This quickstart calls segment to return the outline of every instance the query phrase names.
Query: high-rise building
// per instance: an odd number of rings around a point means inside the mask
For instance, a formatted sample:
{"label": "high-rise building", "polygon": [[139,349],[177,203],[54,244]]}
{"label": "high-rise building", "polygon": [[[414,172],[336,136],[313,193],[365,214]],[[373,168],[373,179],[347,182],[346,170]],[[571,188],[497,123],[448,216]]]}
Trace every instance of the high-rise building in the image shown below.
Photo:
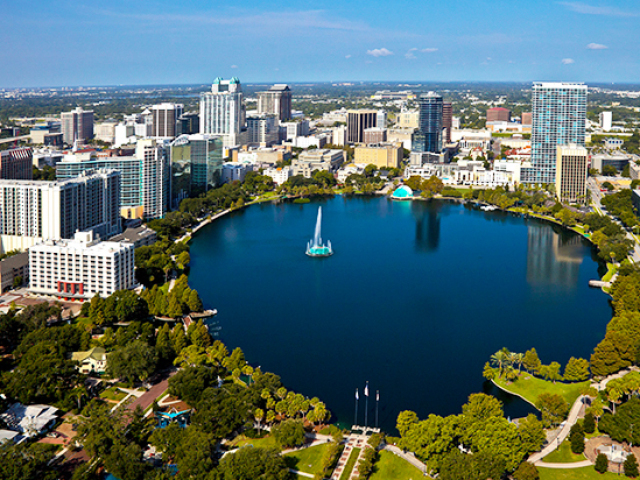
{"label": "high-rise building", "polygon": [[204,134],[223,135],[224,148],[240,145],[240,135],[245,123],[245,112],[242,89],[239,79],[235,76],[228,82],[219,77],[213,81],[211,92],[203,92],[200,97],[200,133]]}
{"label": "high-rise building", "polygon": [[419,97],[419,115],[418,128],[412,139],[412,151],[423,152],[440,153],[443,148],[443,98],[434,92],[430,92]]}
{"label": "high-rise building", "polygon": [[347,113],[347,143],[360,143],[364,142],[364,130],[370,128],[377,126],[377,118],[378,110],[349,110]]}
{"label": "high-rise building", "polygon": [[0,179],[8,179],[31,180],[33,173],[33,153],[31,148],[26,147],[0,151]]}
{"label": "high-rise building", "polygon": [[276,115],[279,121],[289,121],[292,117],[291,113],[292,107],[292,92],[288,85],[284,84],[276,84],[267,91],[257,92],[258,102],[258,113],[263,114],[271,114]]}
{"label": "high-rise building", "polygon": [[[137,141],[138,145],[135,156],[111,156],[99,157],[94,153],[84,158],[80,155],[70,154],[66,155],[56,168],[56,179],[68,179],[76,177],[84,172],[89,172],[101,169],[116,170],[121,173],[120,192],[120,203],[122,208],[142,206],[142,214],[146,219],[161,218],[168,209],[169,194],[170,186],[168,149],[161,143],[151,139]],[[163,212],[158,214],[161,206]]]}
{"label": "high-rise building", "polygon": [[79,107],[78,107],[70,112],[65,112],[61,113],[61,120],[63,137],[63,141],[68,145],[72,145],[76,140],[81,143],[93,138],[94,134],[94,111],[86,111]]}
{"label": "high-rise building", "polygon": [[215,135],[193,134],[195,135],[183,135],[174,140],[170,147],[171,169],[171,207],[176,209],[184,198],[194,197],[220,185],[223,160],[223,136]]}
{"label": "high-rise building", "polygon": [[387,126],[387,118],[388,116],[386,110],[382,109],[381,109],[377,111],[376,126],[378,128],[386,128]]}
{"label": "high-rise building", "polygon": [[57,181],[0,180],[0,238],[1,250],[5,252],[16,249],[23,250],[30,247],[43,240],[52,239],[72,238],[75,232],[91,230],[104,239],[121,232],[120,211],[120,172],[109,170],[103,170],[89,174],[83,174],[75,178]]}
{"label": "high-rise building", "polygon": [[587,165],[588,153],[585,147],[573,144],[571,145],[562,145],[557,147],[556,182],[556,195],[561,202],[570,203],[586,203],[586,195],[588,166]]}
{"label": "high-rise building", "polygon": [[443,102],[443,122],[444,136],[443,140],[445,144],[451,143],[452,117],[453,119],[452,110],[452,102]]}
{"label": "high-rise building", "polygon": [[599,114],[600,128],[605,131],[610,131],[612,127],[612,112],[608,111],[604,111]]}
{"label": "high-rise building", "polygon": [[533,121],[531,139],[531,161],[532,167],[523,169],[522,176],[523,183],[534,183],[547,184],[556,182],[556,167],[557,147],[561,145],[575,144],[579,146],[585,146],[587,86],[581,83],[534,83],[532,93]]}
{"label": "high-rise building", "polygon": [[184,113],[178,120],[177,136],[185,134],[190,135],[199,133],[200,129],[199,116],[197,113]]}
{"label": "high-rise building", "polygon": [[262,114],[262,115],[247,117],[247,141],[248,145],[253,146],[269,147],[279,142],[280,132],[277,117],[272,114]]}
{"label": "high-rise building", "polygon": [[102,242],[95,239],[92,231],[87,232],[77,232],[72,240],[48,240],[29,249],[30,291],[41,294],[57,296],[66,299],[90,299],[96,294],[106,297],[122,289],[129,289],[135,285],[134,268],[134,244],[108,241]]}
{"label": "high-rise building", "polygon": [[177,128],[179,119],[183,113],[183,104],[163,103],[162,104],[151,106],[152,130],[152,137],[174,139],[178,134]]}
{"label": "high-rise building", "polygon": [[487,109],[486,120],[488,122],[511,122],[511,110],[501,107],[495,107]]}

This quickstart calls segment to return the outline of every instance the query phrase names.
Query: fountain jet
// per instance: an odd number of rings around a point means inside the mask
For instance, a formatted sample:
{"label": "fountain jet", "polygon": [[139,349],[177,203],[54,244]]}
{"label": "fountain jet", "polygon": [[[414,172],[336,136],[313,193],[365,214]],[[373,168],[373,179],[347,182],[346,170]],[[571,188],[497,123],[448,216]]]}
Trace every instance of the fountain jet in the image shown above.
{"label": "fountain jet", "polygon": [[324,257],[332,255],[333,253],[330,241],[325,245],[323,244],[321,236],[321,232],[322,212],[321,207],[319,207],[314,236],[312,240],[308,242],[306,252],[307,256],[318,257]]}

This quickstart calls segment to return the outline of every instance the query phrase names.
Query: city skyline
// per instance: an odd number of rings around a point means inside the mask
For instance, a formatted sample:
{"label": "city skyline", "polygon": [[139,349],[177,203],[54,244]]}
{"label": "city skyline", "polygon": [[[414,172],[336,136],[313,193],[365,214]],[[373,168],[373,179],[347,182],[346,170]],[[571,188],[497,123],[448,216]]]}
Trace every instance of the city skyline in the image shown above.
{"label": "city skyline", "polygon": [[489,4],[469,0],[448,4],[422,4],[405,0],[390,10],[386,4],[355,1],[345,5],[335,1],[324,2],[321,9],[303,1],[295,10],[283,2],[247,1],[240,7],[213,7],[200,0],[179,6],[167,1],[111,2],[107,7],[63,1],[54,4],[37,0],[26,5],[14,3],[4,9],[2,37],[7,47],[0,54],[3,64],[12,66],[0,72],[0,88],[91,85],[188,84],[207,83],[220,75],[226,78],[238,76],[251,82],[358,81],[535,81],[634,82],[640,75],[640,62],[636,55],[640,41],[629,34],[637,24],[640,8],[632,1],[606,2],[542,1],[534,5],[502,1]]}

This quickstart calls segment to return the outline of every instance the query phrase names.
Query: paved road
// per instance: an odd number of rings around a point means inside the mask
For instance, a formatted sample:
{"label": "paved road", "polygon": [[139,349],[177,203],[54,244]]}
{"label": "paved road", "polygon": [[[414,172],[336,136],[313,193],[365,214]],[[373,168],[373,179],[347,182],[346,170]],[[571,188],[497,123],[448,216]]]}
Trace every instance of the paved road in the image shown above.
{"label": "paved road", "polygon": [[133,411],[134,411],[138,405],[143,411],[147,409],[160,395],[168,389],[169,376],[175,374],[175,371],[170,374],[171,375],[166,375],[164,379],[150,388],[149,390],[127,406],[127,409]]}

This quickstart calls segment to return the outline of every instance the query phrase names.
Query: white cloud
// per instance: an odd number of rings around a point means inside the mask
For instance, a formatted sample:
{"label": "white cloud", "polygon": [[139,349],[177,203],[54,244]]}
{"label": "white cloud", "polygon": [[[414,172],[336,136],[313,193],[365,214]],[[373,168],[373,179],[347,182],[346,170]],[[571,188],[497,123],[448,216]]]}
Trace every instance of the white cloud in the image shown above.
{"label": "white cloud", "polygon": [[596,43],[591,43],[587,45],[587,49],[596,50],[600,50],[607,49],[609,48],[605,45]]}
{"label": "white cloud", "polygon": [[612,16],[631,17],[635,17],[639,15],[638,13],[630,12],[621,10],[615,7],[603,6],[595,6],[580,2],[558,2],[562,5],[574,12],[582,14],[595,15]]}
{"label": "white cloud", "polygon": [[350,54],[346,55],[345,56],[346,60],[347,59],[351,58],[352,55]]}
{"label": "white cloud", "polygon": [[567,65],[575,63],[575,61],[573,59],[569,58],[566,58],[562,59],[562,64]]}
{"label": "white cloud", "polygon": [[438,51],[438,48],[425,48],[420,50],[422,51],[420,52],[428,53],[432,53]]}
{"label": "white cloud", "polygon": [[379,49],[368,50],[366,54],[376,57],[388,56],[393,55],[393,52],[389,50],[386,48],[383,48]]}
{"label": "white cloud", "polygon": [[405,58],[410,59],[414,59],[418,58],[414,55],[413,51],[417,50],[415,49],[411,49],[406,53],[404,54]]}
{"label": "white cloud", "polygon": [[236,69],[239,67],[236,65],[232,65],[231,67],[232,69]]}

